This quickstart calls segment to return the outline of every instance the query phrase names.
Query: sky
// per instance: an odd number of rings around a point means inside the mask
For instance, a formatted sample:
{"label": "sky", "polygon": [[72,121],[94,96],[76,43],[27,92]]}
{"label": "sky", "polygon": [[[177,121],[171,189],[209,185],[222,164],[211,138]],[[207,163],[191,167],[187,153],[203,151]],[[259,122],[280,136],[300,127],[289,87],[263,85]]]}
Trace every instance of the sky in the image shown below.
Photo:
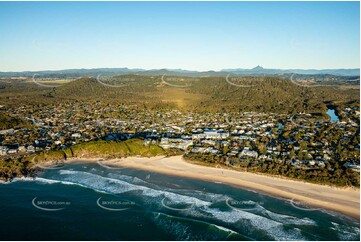
{"label": "sky", "polygon": [[23,71],[56,70],[78,68],[90,68],[121,67],[151,69],[169,68],[205,71],[232,68],[252,68],[258,65],[268,68],[291,69],[299,68],[308,69],[359,68],[360,64],[360,2],[355,2],[0,2],[0,71]]}

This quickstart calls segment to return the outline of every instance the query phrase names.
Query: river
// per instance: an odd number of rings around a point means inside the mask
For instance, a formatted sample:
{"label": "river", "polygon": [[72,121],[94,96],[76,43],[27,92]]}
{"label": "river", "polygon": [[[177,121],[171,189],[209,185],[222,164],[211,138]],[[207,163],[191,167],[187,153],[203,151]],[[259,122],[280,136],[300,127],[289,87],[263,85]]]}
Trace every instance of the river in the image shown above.
{"label": "river", "polygon": [[339,121],[339,117],[336,115],[335,110],[336,109],[329,109],[328,108],[327,113],[330,117],[330,122],[337,122]]}

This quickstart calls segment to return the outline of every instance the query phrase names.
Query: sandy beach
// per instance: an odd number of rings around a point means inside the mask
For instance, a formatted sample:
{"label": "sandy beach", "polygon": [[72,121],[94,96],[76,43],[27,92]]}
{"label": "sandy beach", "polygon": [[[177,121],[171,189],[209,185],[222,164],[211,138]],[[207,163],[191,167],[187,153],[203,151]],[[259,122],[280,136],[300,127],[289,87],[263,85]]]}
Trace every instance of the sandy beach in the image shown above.
{"label": "sandy beach", "polygon": [[175,176],[204,180],[232,185],[269,194],[274,196],[292,200],[296,203],[299,202],[309,205],[313,207],[322,208],[342,213],[355,218],[360,219],[360,193],[359,189],[345,188],[340,188],[321,185],[281,178],[244,172],[234,171],[227,169],[197,165],[186,162],[181,156],[163,157],[158,157],[149,158],[139,157],[130,157],[122,159],[117,159],[100,161],[97,159],[77,159],[67,160],[67,162],[85,161],[90,162],[97,162],[106,166],[119,166],[143,170]]}

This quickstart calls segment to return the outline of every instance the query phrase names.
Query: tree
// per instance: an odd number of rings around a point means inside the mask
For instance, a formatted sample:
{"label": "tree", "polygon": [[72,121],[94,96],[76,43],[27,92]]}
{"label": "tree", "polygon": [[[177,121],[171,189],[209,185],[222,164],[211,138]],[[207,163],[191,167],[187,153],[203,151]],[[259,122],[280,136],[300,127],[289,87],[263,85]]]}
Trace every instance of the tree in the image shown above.
{"label": "tree", "polygon": [[289,157],[291,158],[294,158],[295,156],[295,151],[292,147],[292,151],[291,149]]}

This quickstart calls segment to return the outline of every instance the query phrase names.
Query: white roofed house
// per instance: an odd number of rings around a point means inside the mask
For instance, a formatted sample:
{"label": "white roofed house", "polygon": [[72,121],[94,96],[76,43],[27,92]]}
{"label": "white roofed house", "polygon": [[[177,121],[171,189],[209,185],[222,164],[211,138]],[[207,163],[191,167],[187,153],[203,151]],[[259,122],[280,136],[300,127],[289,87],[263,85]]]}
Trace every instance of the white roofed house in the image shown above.
{"label": "white roofed house", "polygon": [[216,141],[215,140],[211,140],[205,139],[207,140],[202,140],[201,143],[206,145],[215,146],[216,145]]}
{"label": "white roofed house", "polygon": [[259,159],[264,160],[268,159],[267,158],[267,156],[266,155],[263,155],[259,156]]}
{"label": "white roofed house", "polygon": [[187,150],[188,147],[193,145],[193,141],[191,139],[175,138],[162,138],[160,144],[159,144],[162,148],[166,149],[170,148],[174,148],[183,150]]}
{"label": "white roofed house", "polygon": [[169,138],[161,138],[160,145],[165,145],[169,143]]}
{"label": "white roofed house", "polygon": [[250,150],[248,147],[245,147],[242,151],[240,155],[240,158],[252,158],[257,159],[258,157],[258,153],[255,151]]}
{"label": "white roofed house", "polygon": [[56,145],[61,145],[62,142],[58,140],[53,143]]}
{"label": "white roofed house", "polygon": [[192,137],[192,139],[215,139],[220,140],[225,139],[229,137],[229,133],[225,132],[208,131],[204,131],[206,132],[198,134],[193,134]]}
{"label": "white roofed house", "polygon": [[356,164],[351,162],[346,162],[344,166],[353,170],[359,173],[360,173],[360,164]]}
{"label": "white roofed house", "polygon": [[74,133],[70,136],[74,138],[80,138],[81,136],[81,134],[79,133]]}
{"label": "white roofed house", "polygon": [[6,152],[9,154],[16,154],[18,151],[18,149],[10,149]]}
{"label": "white roofed house", "polygon": [[144,146],[152,144],[151,143],[151,139],[144,139]]}
{"label": "white roofed house", "polygon": [[8,150],[9,149],[5,146],[0,146],[0,155],[6,155]]}
{"label": "white roofed house", "polygon": [[183,140],[183,142],[179,143],[178,147],[180,148],[178,149],[186,150],[188,147],[193,145],[193,141],[191,140]]}
{"label": "white roofed house", "polygon": [[20,145],[22,146],[19,146],[18,151],[21,152],[26,152],[27,150],[25,146],[24,145]]}
{"label": "white roofed house", "polygon": [[35,147],[33,145],[29,145],[28,147],[27,145],[27,151],[30,152],[35,152]]}
{"label": "white roofed house", "polygon": [[171,145],[169,143],[169,138],[161,138],[161,140],[159,144],[159,146],[165,149],[167,149],[171,148]]}
{"label": "white roofed house", "polygon": [[215,154],[219,153],[219,150],[218,150],[213,147],[209,147],[205,149],[205,152],[208,153]]}

